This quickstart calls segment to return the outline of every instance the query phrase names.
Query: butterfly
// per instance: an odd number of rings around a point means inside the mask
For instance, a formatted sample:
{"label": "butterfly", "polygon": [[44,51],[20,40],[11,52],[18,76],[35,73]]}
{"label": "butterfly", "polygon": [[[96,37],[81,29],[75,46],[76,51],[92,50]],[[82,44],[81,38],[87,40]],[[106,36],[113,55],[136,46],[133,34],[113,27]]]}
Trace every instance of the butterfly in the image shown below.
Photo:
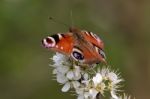
{"label": "butterfly", "polygon": [[75,61],[77,61],[81,63],[88,64],[93,64],[102,62],[106,63],[106,58],[105,54],[103,50],[104,50],[104,44],[102,40],[95,34],[91,32],[89,32],[85,30],[81,30],[77,28],[71,27],[68,32],[64,33],[58,33],[47,37],[42,40],[42,43],[44,47],[52,50],[63,54],[68,56]]}

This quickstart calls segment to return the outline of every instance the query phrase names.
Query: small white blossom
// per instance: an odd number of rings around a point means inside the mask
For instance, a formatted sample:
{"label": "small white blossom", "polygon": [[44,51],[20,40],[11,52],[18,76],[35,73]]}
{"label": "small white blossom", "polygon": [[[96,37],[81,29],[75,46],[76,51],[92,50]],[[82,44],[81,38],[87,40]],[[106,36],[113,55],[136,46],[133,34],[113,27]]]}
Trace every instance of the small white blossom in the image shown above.
{"label": "small white blossom", "polygon": [[66,75],[67,78],[71,80],[74,78],[74,74],[73,71],[69,71]]}
{"label": "small white blossom", "polygon": [[81,85],[80,84],[78,81],[69,81],[67,82],[66,82],[62,89],[62,92],[67,92],[71,87],[72,89],[72,87],[76,89],[77,88]]}
{"label": "small white blossom", "polygon": [[104,80],[108,80],[109,81],[108,85],[108,89],[110,90],[111,95],[114,99],[118,99],[117,95],[116,94],[117,91],[120,91],[117,89],[121,87],[120,86],[119,84],[123,81],[123,78],[122,80],[119,74],[119,73],[116,72],[111,70],[111,72],[109,68],[101,68],[103,69],[99,69],[98,72],[100,72]]}
{"label": "small white blossom", "polygon": [[110,80],[115,83],[116,83],[117,79],[118,79],[117,75],[113,72],[109,72],[111,73],[107,73],[109,74],[107,75],[109,79]]}
{"label": "small white blossom", "polygon": [[72,81],[73,86],[75,89],[79,87],[80,85],[81,84],[77,81]]}
{"label": "small white blossom", "polygon": [[[55,54],[52,59],[54,63],[55,64],[51,65],[53,68],[53,74],[56,75],[56,81],[64,86],[62,87],[61,91],[63,92],[67,92],[71,89],[75,89],[74,90],[77,96],[77,99],[96,99],[97,95],[104,95],[105,92],[109,92],[111,96],[110,95],[111,99],[130,99],[130,97],[123,95],[125,96],[117,96],[119,91],[118,88],[120,88],[120,82],[124,81],[123,80],[120,76],[120,74],[111,70],[112,69],[104,67],[100,69],[99,69],[96,71],[90,71],[90,73],[88,73],[83,67],[86,65],[80,66],[79,66],[73,62],[66,56],[62,54],[58,53]],[[89,68],[91,68],[91,65],[89,65]],[[93,66],[94,64],[96,68],[96,66],[94,63]],[[88,69],[88,64],[87,67]],[[81,63],[80,65],[82,65]]]}
{"label": "small white blossom", "polygon": [[57,81],[58,82],[62,84],[66,83],[68,80],[66,76],[60,73],[59,73],[56,75]]}
{"label": "small white blossom", "polygon": [[77,87],[76,92],[78,95],[77,99],[91,99],[89,98],[90,96],[90,92],[89,94],[88,89],[84,88],[78,88]]}
{"label": "small white blossom", "polygon": [[84,75],[83,73],[83,76],[84,80],[88,80],[89,76],[86,72]]}
{"label": "small white blossom", "polygon": [[52,60],[54,61],[54,65],[60,66],[59,65],[59,64],[63,64],[62,63],[67,61],[69,59],[64,55],[59,53],[55,53],[57,54],[53,56]]}
{"label": "small white blossom", "polygon": [[77,99],[85,99],[83,94],[79,94],[81,95],[78,95]]}
{"label": "small white blossom", "polygon": [[100,73],[97,73],[95,77],[93,77],[93,81],[95,86],[96,86],[100,83],[102,82],[102,77]]}
{"label": "small white blossom", "polygon": [[65,83],[65,84],[62,89],[62,92],[67,92],[70,88],[71,86],[69,82]]}
{"label": "small white blossom", "polygon": [[80,67],[78,66],[74,66],[73,69],[69,69],[71,70],[67,72],[66,75],[69,80],[79,80],[81,78],[81,74]]}
{"label": "small white blossom", "polygon": [[68,72],[69,71],[69,67],[67,66],[58,66],[60,67],[56,67],[57,71],[58,72],[64,74]]}
{"label": "small white blossom", "polygon": [[98,93],[98,91],[94,88],[93,88],[89,90],[90,95],[92,99],[95,99]]}

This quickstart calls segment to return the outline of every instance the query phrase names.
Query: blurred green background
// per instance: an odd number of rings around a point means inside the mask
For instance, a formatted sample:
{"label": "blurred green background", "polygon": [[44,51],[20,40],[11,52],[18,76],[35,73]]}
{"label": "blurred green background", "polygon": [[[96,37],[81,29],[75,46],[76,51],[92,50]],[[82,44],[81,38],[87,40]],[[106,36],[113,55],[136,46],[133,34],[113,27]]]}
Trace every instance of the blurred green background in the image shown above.
{"label": "blurred green background", "polygon": [[41,40],[48,35],[50,35],[59,32],[67,32],[69,27],[63,26],[65,25],[54,23],[47,18],[50,16],[67,24],[71,25],[70,14],[71,10],[73,13],[73,22],[75,26],[91,31],[98,34],[102,38],[105,43],[105,51],[107,56],[107,60],[110,65],[112,65],[112,68],[120,70],[122,75],[125,80],[125,88],[126,92],[136,97],[136,99],[150,99],[150,32],[150,1],[146,0],[1,0],[0,3],[0,99],[67,99],[74,99],[77,97],[69,95],[71,93],[61,93],[61,87],[63,86],[57,84],[55,80],[51,80],[55,78],[52,75],[52,69],[48,65],[50,62],[49,58],[52,57],[53,52],[48,51],[41,46]]}

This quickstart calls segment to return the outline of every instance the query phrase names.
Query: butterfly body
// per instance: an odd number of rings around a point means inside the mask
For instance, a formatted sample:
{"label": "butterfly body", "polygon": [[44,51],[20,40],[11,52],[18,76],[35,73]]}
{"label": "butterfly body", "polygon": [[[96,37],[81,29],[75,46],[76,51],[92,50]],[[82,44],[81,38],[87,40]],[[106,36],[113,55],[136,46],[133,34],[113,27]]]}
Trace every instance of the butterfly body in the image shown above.
{"label": "butterfly body", "polygon": [[42,42],[44,46],[45,47],[49,49],[53,50],[57,52],[59,52],[68,56],[74,60],[77,61],[81,62],[79,63],[92,64],[101,62],[105,62],[105,55],[103,51],[104,47],[104,45],[101,39],[95,34],[91,32],[84,31],[76,28],[71,28],[70,27],[69,32],[65,33],[60,33],[50,36],[49,35],[46,39],[45,37]]}

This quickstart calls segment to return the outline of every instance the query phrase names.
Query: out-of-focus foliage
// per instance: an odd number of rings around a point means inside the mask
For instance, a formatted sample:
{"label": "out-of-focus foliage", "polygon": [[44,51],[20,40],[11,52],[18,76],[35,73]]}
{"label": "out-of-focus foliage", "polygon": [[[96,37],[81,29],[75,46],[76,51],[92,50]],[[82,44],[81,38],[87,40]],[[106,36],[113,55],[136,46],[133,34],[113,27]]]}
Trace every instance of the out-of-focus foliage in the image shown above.
{"label": "out-of-focus foliage", "polygon": [[[72,11],[73,13],[72,17],[73,25],[93,32],[98,34],[102,38],[105,43],[105,50],[107,57],[107,62],[113,66],[113,68],[117,68],[121,71],[126,83],[125,88],[129,94],[131,94],[138,99],[150,99],[150,43],[150,11],[150,1],[146,0],[80,0],[1,0],[0,3],[0,99],[66,99],[75,98],[75,96],[71,96],[66,93],[62,93],[60,89],[62,86],[57,85],[55,81],[52,80],[51,69],[48,65],[50,62],[49,58],[52,56],[53,52],[49,51],[41,47],[41,41],[43,37],[59,32],[66,32],[71,24],[70,12]],[[68,24],[68,27],[64,26],[65,25],[55,23],[47,19],[50,16],[67,24]]]}

